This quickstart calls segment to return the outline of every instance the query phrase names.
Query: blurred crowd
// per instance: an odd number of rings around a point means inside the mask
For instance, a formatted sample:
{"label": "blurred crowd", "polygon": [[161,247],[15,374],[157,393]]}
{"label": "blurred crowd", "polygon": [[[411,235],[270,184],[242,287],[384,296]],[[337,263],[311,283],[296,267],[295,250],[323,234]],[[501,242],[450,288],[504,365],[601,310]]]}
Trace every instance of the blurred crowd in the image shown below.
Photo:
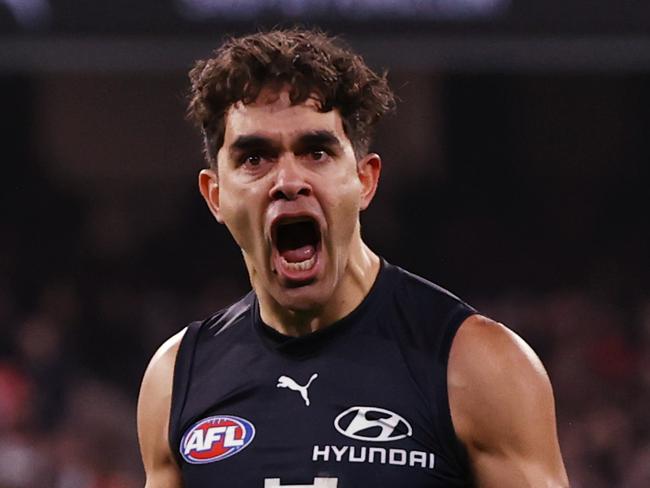
{"label": "blurred crowd", "polygon": [[196,241],[183,225],[162,237],[154,225],[145,236],[133,213],[116,200],[111,203],[97,199],[93,203],[76,199],[74,192],[57,187],[33,171],[33,186],[17,176],[0,191],[0,378],[0,488],[127,488],[143,486],[144,477],[138,453],[135,416],[138,388],[148,360],[161,342],[193,319],[203,317],[245,289],[234,278],[224,287],[217,281],[181,282],[175,267],[184,265],[182,257],[172,258],[179,241],[185,242],[184,255],[195,268],[186,267],[185,281],[205,266],[190,250],[218,264],[206,246],[219,245],[219,239]]}

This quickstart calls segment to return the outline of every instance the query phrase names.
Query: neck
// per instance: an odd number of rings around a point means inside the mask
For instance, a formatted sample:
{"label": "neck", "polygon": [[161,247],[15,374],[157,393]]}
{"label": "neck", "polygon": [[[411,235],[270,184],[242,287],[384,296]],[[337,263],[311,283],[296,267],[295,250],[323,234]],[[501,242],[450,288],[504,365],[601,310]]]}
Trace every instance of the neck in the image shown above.
{"label": "neck", "polygon": [[331,296],[323,305],[314,309],[296,311],[281,306],[267,293],[262,290],[256,289],[260,306],[260,313],[263,321],[285,335],[296,336],[304,335],[321,329],[343,318],[352,312],[363,300],[369,292],[377,277],[380,266],[379,257],[367,247],[360,238],[350,246],[350,253],[339,277],[338,282]]}

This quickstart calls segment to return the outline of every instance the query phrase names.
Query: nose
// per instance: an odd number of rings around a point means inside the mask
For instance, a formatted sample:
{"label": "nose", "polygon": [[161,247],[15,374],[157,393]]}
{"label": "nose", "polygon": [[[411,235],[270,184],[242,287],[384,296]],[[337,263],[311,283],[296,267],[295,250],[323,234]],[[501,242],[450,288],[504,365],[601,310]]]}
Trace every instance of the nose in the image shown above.
{"label": "nose", "polygon": [[279,159],[277,163],[275,179],[274,183],[270,190],[269,195],[272,200],[294,200],[301,196],[309,196],[312,191],[311,185],[305,180],[304,172],[299,163],[293,156],[286,156]]}

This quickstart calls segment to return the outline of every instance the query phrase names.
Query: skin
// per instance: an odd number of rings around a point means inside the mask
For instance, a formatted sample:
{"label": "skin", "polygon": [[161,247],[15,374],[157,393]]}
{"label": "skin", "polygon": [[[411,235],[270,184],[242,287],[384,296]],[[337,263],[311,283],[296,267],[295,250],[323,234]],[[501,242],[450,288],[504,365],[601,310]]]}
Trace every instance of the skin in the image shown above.
{"label": "skin", "polygon": [[543,488],[569,487],[569,483],[558,443],[553,393],[550,381],[539,358],[521,338],[503,325],[479,315],[468,318],[460,327],[453,341],[448,364],[448,392],[453,424],[457,435],[467,450],[477,486],[489,488]]}
{"label": "skin", "polygon": [[[318,112],[318,101],[312,98],[299,105],[291,105],[288,92],[266,89],[261,92],[256,102],[248,105],[238,103],[231,107],[227,114],[223,145],[217,154],[218,170],[206,169],[199,174],[199,188],[210,210],[219,222],[224,223],[241,249],[252,285],[258,295],[262,317],[265,322],[285,334],[298,335],[316,330],[350,313],[368,292],[379,270],[379,258],[363,242],[360,234],[359,213],[369,205],[375,193],[382,163],[378,155],[369,154],[357,162],[351,144],[344,131],[341,118],[336,110],[325,113]],[[323,242],[320,256],[323,266],[316,280],[307,286],[294,287],[275,270],[272,255],[273,251],[271,226],[274,216],[287,213],[308,212],[320,220]],[[305,137],[315,133],[326,133],[334,138],[331,144],[304,144]],[[256,136],[264,142],[243,151],[235,148],[239,140]]]}
{"label": "skin", "polygon": [[[362,242],[358,214],[370,204],[376,190],[381,168],[380,156],[372,153],[357,161],[337,110],[321,114],[316,98],[292,107],[286,90],[276,91],[267,88],[252,105],[234,104],[227,113],[224,142],[217,155],[217,168],[200,171],[198,188],[218,222],[225,224],[240,247],[253,286],[258,296],[262,320],[282,333],[296,336],[318,330],[349,314],[365,298],[379,271],[379,258]],[[489,488],[564,487],[569,485],[558,445],[552,387],[540,361],[524,341],[502,325],[480,316],[471,316],[461,326],[452,345],[448,369],[449,402],[456,433],[468,452],[477,486]],[[169,448],[167,434],[174,362],[184,330],[162,345],[145,371],[138,406],[138,431],[148,488],[181,488],[180,471]],[[309,212],[319,223],[322,235],[321,264],[315,279],[297,286],[274,269],[272,221],[284,212]],[[305,144],[306,135],[330,134],[327,145]]]}
{"label": "skin", "polygon": [[171,401],[173,373],[174,365],[179,346],[186,329],[166,341],[157,351],[152,358],[145,372],[140,391],[137,414],[138,434],[142,459],[145,470],[146,480],[145,488],[178,488],[183,487],[179,468],[170,450],[168,440],[168,430]]}

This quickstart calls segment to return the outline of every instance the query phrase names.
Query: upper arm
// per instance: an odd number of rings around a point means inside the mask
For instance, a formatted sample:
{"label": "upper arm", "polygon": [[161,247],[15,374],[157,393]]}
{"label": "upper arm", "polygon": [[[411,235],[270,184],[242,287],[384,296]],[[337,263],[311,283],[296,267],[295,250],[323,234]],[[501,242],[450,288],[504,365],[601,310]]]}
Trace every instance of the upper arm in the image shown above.
{"label": "upper arm", "polygon": [[168,430],[171,402],[174,365],[180,342],[186,330],[184,330],[165,342],[154,355],[145,371],[139,395],[137,416],[138,434],[142,459],[146,475],[146,488],[180,488],[182,484],[179,469],[169,447],[168,438]]}
{"label": "upper arm", "polygon": [[502,325],[480,316],[471,316],[459,329],[453,343],[449,358],[448,381],[450,407],[454,426],[458,436],[467,449],[478,486],[489,488],[528,487],[567,487],[568,481],[560,452],[557,436],[554,402],[551,384],[541,362],[529,346],[517,335]]}

